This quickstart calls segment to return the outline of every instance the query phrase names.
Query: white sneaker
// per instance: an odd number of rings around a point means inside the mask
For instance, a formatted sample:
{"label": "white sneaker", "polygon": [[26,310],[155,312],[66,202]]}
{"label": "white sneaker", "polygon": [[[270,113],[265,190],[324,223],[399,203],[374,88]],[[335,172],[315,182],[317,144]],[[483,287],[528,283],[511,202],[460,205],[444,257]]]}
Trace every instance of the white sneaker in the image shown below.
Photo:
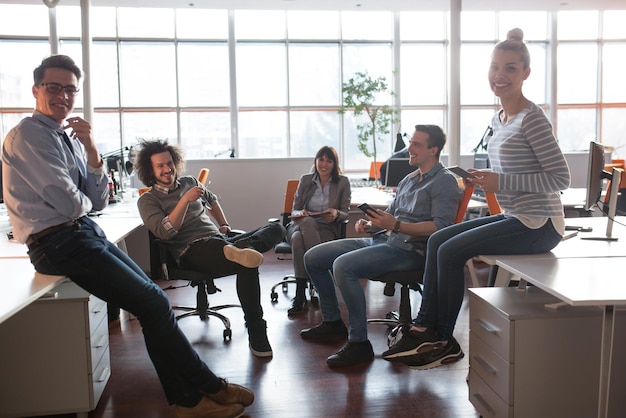
{"label": "white sneaker", "polygon": [[263,260],[263,255],[254,249],[246,248],[241,249],[233,245],[227,245],[223,247],[223,249],[225,258],[231,261],[241,265],[248,268],[255,268],[262,264]]}

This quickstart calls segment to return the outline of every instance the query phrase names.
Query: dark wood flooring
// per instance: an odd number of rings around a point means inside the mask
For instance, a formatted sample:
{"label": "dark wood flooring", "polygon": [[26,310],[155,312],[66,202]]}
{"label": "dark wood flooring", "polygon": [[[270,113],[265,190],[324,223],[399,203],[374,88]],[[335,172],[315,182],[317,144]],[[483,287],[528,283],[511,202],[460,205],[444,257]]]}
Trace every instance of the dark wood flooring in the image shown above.
{"label": "dark wood flooring", "polygon": [[[380,355],[386,348],[387,326],[370,324],[368,333],[377,357],[370,364],[335,370],[326,367],[325,358],[339,349],[343,343],[322,343],[306,342],[299,337],[299,330],[321,322],[320,308],[310,306],[301,316],[288,317],[286,312],[295,289],[291,284],[287,295],[280,292],[277,304],[270,301],[270,287],[293,269],[291,261],[277,261],[273,253],[268,253],[261,269],[262,302],[268,326],[268,334],[275,355],[270,359],[258,359],[250,353],[241,311],[237,308],[222,310],[231,320],[233,332],[232,341],[224,342],[222,337],[223,325],[216,317],[202,322],[197,316],[181,319],[180,325],[200,355],[216,374],[254,390],[256,401],[246,409],[246,417],[281,418],[308,417],[404,417],[455,418],[480,416],[468,400],[466,377],[468,370],[468,304],[464,302],[457,325],[455,335],[467,356],[461,362],[425,371],[419,371],[383,360]],[[96,409],[88,414],[90,418],[173,418],[173,409],[166,401],[146,351],[138,321],[129,318],[123,311],[120,318],[110,323],[110,345],[112,376]],[[383,284],[363,280],[368,304],[368,317],[383,317],[388,310],[397,309],[399,290],[394,297],[383,296]],[[210,297],[210,304],[237,303],[233,278],[222,278],[216,284],[224,291]],[[194,305],[196,288],[185,287],[167,291],[174,305]],[[419,294],[413,292],[412,306],[415,313],[419,305]],[[62,415],[55,418],[65,418],[73,415]],[[165,288],[171,283],[159,283]]]}

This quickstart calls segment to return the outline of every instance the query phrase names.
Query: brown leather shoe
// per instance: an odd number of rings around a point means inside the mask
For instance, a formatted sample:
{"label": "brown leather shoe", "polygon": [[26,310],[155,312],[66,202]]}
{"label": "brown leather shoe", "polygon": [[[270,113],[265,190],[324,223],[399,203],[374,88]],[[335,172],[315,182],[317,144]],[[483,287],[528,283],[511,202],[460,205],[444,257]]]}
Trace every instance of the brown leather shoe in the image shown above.
{"label": "brown leather shoe", "polygon": [[236,418],[242,416],[245,408],[240,404],[236,404],[222,405],[204,396],[199,403],[194,407],[185,407],[177,405],[175,407],[175,418]]}
{"label": "brown leather shoe", "polygon": [[254,400],[254,395],[252,391],[240,385],[229,383],[224,379],[221,379],[222,383],[222,388],[216,393],[204,393],[204,396],[211,400],[223,405],[236,404],[240,404],[246,407],[252,404]]}

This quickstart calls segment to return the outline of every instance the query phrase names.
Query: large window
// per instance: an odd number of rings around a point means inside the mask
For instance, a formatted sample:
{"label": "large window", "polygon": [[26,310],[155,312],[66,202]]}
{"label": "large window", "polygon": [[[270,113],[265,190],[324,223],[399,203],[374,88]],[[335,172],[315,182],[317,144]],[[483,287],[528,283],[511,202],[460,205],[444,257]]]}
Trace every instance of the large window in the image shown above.
{"label": "large window", "polygon": [[[323,145],[332,145],[339,150],[343,170],[365,172],[370,160],[357,149],[356,122],[349,112],[342,116],[337,111],[342,102],[341,83],[358,71],[385,77],[396,95],[385,100],[400,107],[392,132],[377,144],[379,161],[393,152],[396,131],[410,134],[416,123],[435,123],[447,129],[451,112],[460,112],[460,138],[456,138],[462,154],[471,154],[498,106],[486,80],[492,47],[513,27],[522,27],[531,55],[531,75],[524,85],[524,95],[544,108],[554,124],[558,140],[565,151],[587,149],[590,138],[614,148],[614,156],[626,157],[626,81],[622,70],[626,64],[626,10],[603,11],[533,12],[470,11],[461,13],[460,109],[449,108],[449,91],[457,85],[449,80],[449,17],[447,11],[356,11],[234,10],[92,7],[92,22],[91,85],[95,135],[102,153],[135,144],[141,138],[166,138],[181,145],[188,159],[228,158],[232,154],[244,158],[308,157]],[[32,70],[50,53],[47,6],[23,5],[0,4],[0,55],[21,58],[0,60],[0,134],[3,139],[9,129],[32,110]],[[59,51],[82,63],[79,6],[57,6]],[[83,96],[77,96],[76,113],[82,113]],[[554,15],[557,31],[550,29]]]}

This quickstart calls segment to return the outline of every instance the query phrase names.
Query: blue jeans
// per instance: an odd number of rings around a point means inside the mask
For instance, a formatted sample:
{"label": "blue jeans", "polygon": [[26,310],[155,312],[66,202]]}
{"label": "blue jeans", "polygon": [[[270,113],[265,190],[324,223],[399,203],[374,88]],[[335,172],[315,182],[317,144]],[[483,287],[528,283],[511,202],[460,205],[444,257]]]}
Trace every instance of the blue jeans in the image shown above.
{"label": "blue jeans", "polygon": [[386,236],[381,235],[370,238],[356,238],[335,240],[319,244],[306,252],[304,257],[305,267],[319,295],[323,321],[333,321],[341,319],[337,297],[333,280],[333,276],[340,290],[349,314],[349,341],[360,342],[368,340],[365,293],[358,279],[365,278],[370,279],[390,271],[418,269],[424,267],[424,257],[414,251],[409,251],[386,244]]}
{"label": "blue jeans", "polygon": [[65,275],[82,288],[101,299],[126,310],[136,316],[141,324],[148,353],[154,365],[169,403],[173,404],[185,399],[199,397],[199,388],[211,392],[217,392],[221,386],[220,380],[199,357],[179,327],[166,295],[124,252],[107,240],[103,231],[90,218],[82,217],[76,224],[50,234],[29,246],[29,257],[36,270],[42,274]]}
{"label": "blue jeans", "polygon": [[464,265],[468,259],[483,254],[499,255],[512,254],[531,254],[548,252],[560,242],[562,237],[555,229],[549,220],[541,227],[537,229],[526,228],[517,218],[505,218],[502,214],[470,220],[441,229],[430,236],[427,245],[423,295],[421,306],[418,315],[414,321],[417,325],[434,328],[444,341],[452,338],[454,328],[465,293]]}

